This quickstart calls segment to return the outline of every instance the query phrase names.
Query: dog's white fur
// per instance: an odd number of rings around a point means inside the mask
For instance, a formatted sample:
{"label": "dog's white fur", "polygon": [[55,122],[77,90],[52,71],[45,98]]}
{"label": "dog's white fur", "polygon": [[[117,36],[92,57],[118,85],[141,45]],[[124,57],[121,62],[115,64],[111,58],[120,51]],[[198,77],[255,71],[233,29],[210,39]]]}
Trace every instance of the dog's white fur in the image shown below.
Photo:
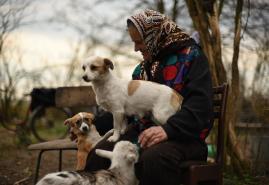
{"label": "dog's white fur", "polygon": [[70,172],[66,171],[53,173],[48,174],[39,181],[36,185],[72,185],[76,184],[77,185],[137,185],[138,181],[135,176],[134,169],[134,165],[137,161],[139,156],[137,147],[133,144],[128,141],[119,141],[115,146],[112,152],[99,149],[96,149],[96,154],[102,157],[107,158],[111,160],[111,165],[108,170],[100,170],[94,173],[88,172]]}
{"label": "dog's white fur", "polygon": [[164,124],[170,116],[180,109],[183,98],[171,88],[167,86],[147,81],[139,80],[129,80],[121,79],[114,75],[111,71],[114,67],[112,62],[108,59],[96,56],[85,59],[82,67],[84,71],[83,79],[88,82],[92,82],[94,91],[95,91],[97,103],[105,109],[113,114],[114,132],[112,136],[108,140],[114,142],[118,140],[120,135],[125,132],[126,124],[125,115],[136,115],[142,118],[146,114],[150,112],[155,120],[160,124]]}

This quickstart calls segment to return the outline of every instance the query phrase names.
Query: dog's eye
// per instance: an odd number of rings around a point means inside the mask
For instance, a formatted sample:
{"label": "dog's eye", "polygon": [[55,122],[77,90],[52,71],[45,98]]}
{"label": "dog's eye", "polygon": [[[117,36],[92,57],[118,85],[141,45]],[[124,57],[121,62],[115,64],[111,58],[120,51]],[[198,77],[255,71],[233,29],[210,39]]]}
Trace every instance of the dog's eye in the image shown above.
{"label": "dog's eye", "polygon": [[91,70],[95,70],[97,67],[98,66],[92,65],[90,67]]}
{"label": "dog's eye", "polygon": [[85,118],[84,117],[85,121],[89,122],[89,118]]}
{"label": "dog's eye", "polygon": [[76,120],[76,125],[79,125],[80,123],[79,119],[77,122]]}
{"label": "dog's eye", "polygon": [[84,72],[86,68],[86,67],[83,65],[82,68]]}

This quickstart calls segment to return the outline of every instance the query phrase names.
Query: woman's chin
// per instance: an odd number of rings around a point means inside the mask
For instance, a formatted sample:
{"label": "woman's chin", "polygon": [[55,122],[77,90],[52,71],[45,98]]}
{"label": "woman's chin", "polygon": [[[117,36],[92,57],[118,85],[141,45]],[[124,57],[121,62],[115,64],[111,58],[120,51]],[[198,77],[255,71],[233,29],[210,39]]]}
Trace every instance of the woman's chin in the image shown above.
{"label": "woman's chin", "polygon": [[143,60],[146,61],[150,61],[151,59],[152,58],[146,55],[141,55],[143,56]]}

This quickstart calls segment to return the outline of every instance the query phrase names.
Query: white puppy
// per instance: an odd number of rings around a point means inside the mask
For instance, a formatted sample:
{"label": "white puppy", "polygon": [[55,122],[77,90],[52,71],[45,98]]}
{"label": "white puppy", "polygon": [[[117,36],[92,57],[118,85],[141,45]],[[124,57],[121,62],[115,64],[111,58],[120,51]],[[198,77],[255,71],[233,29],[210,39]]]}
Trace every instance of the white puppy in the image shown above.
{"label": "white puppy", "polygon": [[107,170],[100,170],[92,173],[90,172],[77,171],[79,172],[71,171],[70,172],[66,171],[53,173],[48,174],[39,181],[36,185],[137,185],[138,181],[135,176],[134,169],[134,165],[137,161],[139,156],[137,147],[133,144],[128,141],[120,141],[114,146],[113,152],[104,150],[96,149],[96,154],[102,157],[107,158],[111,160],[111,167]]}
{"label": "white puppy", "polygon": [[113,114],[114,134],[107,140],[115,142],[120,138],[120,133],[125,133],[126,125],[125,115],[136,115],[141,118],[145,116],[148,113],[152,113],[153,119],[160,124],[164,124],[170,116],[180,109],[183,98],[171,88],[167,86],[147,81],[139,80],[126,80],[116,77],[111,71],[114,67],[112,62],[108,59],[96,56],[85,59],[82,67],[84,71],[83,79],[87,82],[92,82],[94,91],[95,91],[97,103],[105,109]]}

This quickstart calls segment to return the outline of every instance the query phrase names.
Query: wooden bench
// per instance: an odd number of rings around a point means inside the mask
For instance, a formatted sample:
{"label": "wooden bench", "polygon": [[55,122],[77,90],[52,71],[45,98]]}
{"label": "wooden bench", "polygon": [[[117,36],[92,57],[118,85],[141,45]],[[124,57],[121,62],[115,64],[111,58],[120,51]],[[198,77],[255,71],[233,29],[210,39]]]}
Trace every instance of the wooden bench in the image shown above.
{"label": "wooden bench", "polygon": [[[93,91],[91,86],[81,86],[77,87],[60,87],[56,89],[55,100],[56,107],[86,107],[86,106],[90,107],[95,106],[97,105],[95,99],[95,94]],[[45,142],[34,144],[28,145],[28,149],[32,151],[39,151],[38,156],[36,164],[35,174],[34,181],[34,185],[38,181],[39,171],[42,158],[44,152],[49,151],[59,151],[59,157],[58,170],[61,171],[62,169],[62,152],[65,150],[77,150],[77,148],[76,143],[72,142],[71,142],[69,138],[65,139],[61,139]]]}
{"label": "wooden bench", "polygon": [[34,181],[34,184],[36,184],[39,174],[39,170],[42,157],[42,154],[47,151],[59,151],[59,157],[58,170],[61,171],[62,169],[62,151],[67,150],[77,150],[77,148],[76,143],[70,141],[69,137],[68,139],[62,139],[45,142],[40,143],[36,144],[32,144],[29,146],[28,147],[29,150],[35,150],[39,151],[36,165]]}

